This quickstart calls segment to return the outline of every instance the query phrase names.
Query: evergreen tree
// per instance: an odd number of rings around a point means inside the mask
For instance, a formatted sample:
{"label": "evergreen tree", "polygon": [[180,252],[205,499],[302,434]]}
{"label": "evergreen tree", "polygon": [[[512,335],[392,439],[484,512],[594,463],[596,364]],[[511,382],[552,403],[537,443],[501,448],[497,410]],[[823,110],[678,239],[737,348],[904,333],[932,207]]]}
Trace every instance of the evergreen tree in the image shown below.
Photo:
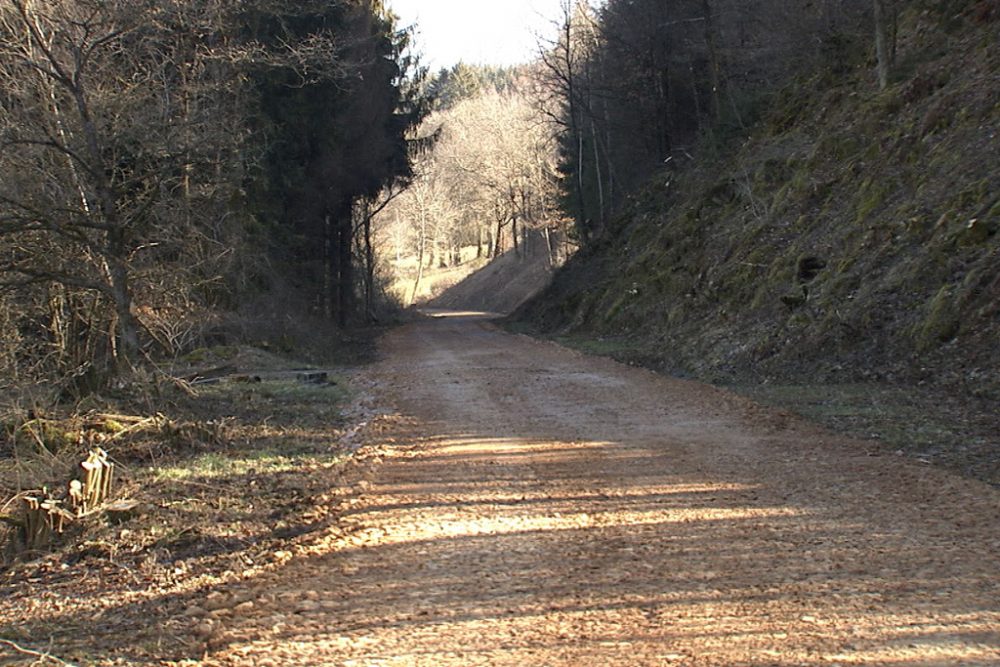
{"label": "evergreen tree", "polygon": [[406,81],[415,63],[404,55],[409,35],[397,29],[394,17],[369,1],[357,0],[339,4],[290,3],[251,18],[252,38],[274,48],[284,43],[307,43],[328,32],[337,35],[339,66],[323,73],[301,65],[260,69],[253,78],[261,108],[260,133],[266,144],[266,159],[250,183],[254,203],[269,221],[276,257],[295,285],[309,295],[314,308],[345,325],[355,312],[354,229],[353,212],[356,201],[376,196],[388,183],[410,176],[407,135],[424,114],[424,105]]}

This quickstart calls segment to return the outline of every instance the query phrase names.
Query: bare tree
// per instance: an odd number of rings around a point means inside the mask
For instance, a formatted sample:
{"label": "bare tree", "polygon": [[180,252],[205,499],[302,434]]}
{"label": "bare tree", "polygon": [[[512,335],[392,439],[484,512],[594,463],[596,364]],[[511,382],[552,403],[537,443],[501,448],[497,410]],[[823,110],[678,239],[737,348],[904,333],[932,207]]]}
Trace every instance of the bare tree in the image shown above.
{"label": "bare tree", "polygon": [[[563,132],[566,151],[575,153],[574,160],[568,161],[574,165],[571,189],[576,210],[575,215],[581,235],[586,240],[599,234],[604,221],[603,213],[599,214],[595,225],[587,214],[587,169],[588,159],[585,144],[588,124],[595,151],[595,172],[601,169],[596,146],[597,136],[592,86],[587,85],[588,65],[593,57],[597,41],[597,23],[594,11],[584,0],[562,0],[557,38],[551,42],[540,44],[539,52],[544,74],[540,79],[545,96],[542,101],[548,117]],[[599,210],[604,210],[602,177],[598,176]]]}
{"label": "bare tree", "polygon": [[[268,145],[267,134],[249,132],[257,126],[258,93],[248,75],[278,71],[300,85],[346,78],[349,69],[339,54],[345,45],[327,30],[296,41],[263,42],[238,27],[250,14],[272,11],[265,3],[243,3],[232,0],[51,0],[0,0],[0,168],[6,177],[0,182],[0,286],[21,291],[39,288],[60,296],[45,301],[62,309],[50,322],[80,322],[90,338],[100,328],[106,344],[87,343],[91,362],[106,356],[117,371],[133,366],[140,352],[140,333],[172,352],[188,337],[184,329],[200,308],[234,306],[233,296],[246,286],[262,251],[251,248],[247,231],[246,182],[256,173]],[[50,328],[50,338],[78,339]]]}
{"label": "bare tree", "polygon": [[161,172],[160,152],[169,144],[162,140],[153,147],[149,136],[165,130],[165,123],[148,124],[149,116],[163,110],[154,81],[164,65],[154,43],[143,40],[142,5],[91,1],[36,3],[29,0],[4,0],[0,13],[0,79],[5,90],[6,121],[0,145],[4,173],[20,173],[23,177],[5,181],[0,196],[2,211],[0,233],[12,243],[1,267],[6,286],[52,281],[97,292],[109,300],[113,308],[112,350],[121,368],[133,362],[139,348],[130,265],[143,249],[161,184],[152,174]]}
{"label": "bare tree", "polygon": [[438,137],[432,149],[421,158],[412,184],[376,217],[379,234],[397,240],[410,239],[409,251],[416,256],[416,284],[405,299],[411,302],[419,290],[425,268],[436,264],[442,266],[459,262],[461,246],[478,246],[478,254],[499,255],[508,246],[519,252],[522,233],[526,228],[541,227],[557,217],[557,182],[555,145],[550,131],[532,103],[522,93],[486,91],[477,96],[462,99],[426,119],[420,135]]}
{"label": "bare tree", "polygon": [[445,132],[436,156],[441,166],[452,174],[450,182],[462,185],[457,189],[465,193],[465,200],[474,199],[484,204],[480,209],[492,212],[495,226],[494,246],[500,248],[502,232],[509,227],[512,244],[517,250],[519,225],[533,226],[545,222],[555,207],[555,147],[550,135],[532,105],[521,95],[501,95],[493,93],[462,102],[451,110],[445,124]]}
{"label": "bare tree", "polygon": [[376,198],[364,198],[355,204],[355,223],[354,236],[361,246],[360,251],[364,261],[364,290],[365,312],[369,321],[376,321],[377,317],[375,313],[376,281],[377,260],[373,226],[375,218],[405,192],[407,183],[403,181],[397,181],[389,184]]}

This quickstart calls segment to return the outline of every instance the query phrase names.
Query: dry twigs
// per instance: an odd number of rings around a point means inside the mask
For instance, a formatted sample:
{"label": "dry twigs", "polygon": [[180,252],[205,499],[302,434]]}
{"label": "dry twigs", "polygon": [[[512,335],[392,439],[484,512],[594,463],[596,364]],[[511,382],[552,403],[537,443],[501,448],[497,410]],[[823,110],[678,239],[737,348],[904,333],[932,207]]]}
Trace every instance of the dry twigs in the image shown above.
{"label": "dry twigs", "polygon": [[44,661],[51,661],[57,664],[70,667],[74,667],[74,663],[67,662],[49,653],[26,648],[21,646],[10,640],[0,638],[0,644],[8,646],[15,651],[24,655],[32,656]]}

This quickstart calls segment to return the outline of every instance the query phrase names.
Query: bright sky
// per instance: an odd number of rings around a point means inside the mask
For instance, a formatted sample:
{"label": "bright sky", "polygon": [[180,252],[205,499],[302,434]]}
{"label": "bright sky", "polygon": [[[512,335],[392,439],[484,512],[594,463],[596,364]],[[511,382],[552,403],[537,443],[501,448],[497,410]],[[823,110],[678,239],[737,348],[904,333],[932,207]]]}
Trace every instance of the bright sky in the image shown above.
{"label": "bright sky", "polygon": [[536,35],[549,39],[555,36],[556,30],[552,22],[560,16],[560,0],[387,0],[386,4],[400,17],[402,26],[417,25],[416,51],[423,53],[422,63],[433,70],[453,65],[460,60],[472,64],[509,65],[533,61],[537,52]]}

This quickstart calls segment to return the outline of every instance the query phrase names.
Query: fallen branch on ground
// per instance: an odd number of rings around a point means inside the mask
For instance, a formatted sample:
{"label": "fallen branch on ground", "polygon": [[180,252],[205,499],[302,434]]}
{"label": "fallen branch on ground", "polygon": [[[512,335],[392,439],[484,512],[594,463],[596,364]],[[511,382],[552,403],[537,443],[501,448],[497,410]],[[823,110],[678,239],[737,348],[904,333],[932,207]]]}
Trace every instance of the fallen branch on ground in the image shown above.
{"label": "fallen branch on ground", "polygon": [[8,646],[18,653],[35,657],[45,660],[49,660],[61,665],[70,667],[74,667],[73,663],[67,662],[50,654],[51,653],[37,651],[23,647],[10,640],[0,638],[0,644]]}

